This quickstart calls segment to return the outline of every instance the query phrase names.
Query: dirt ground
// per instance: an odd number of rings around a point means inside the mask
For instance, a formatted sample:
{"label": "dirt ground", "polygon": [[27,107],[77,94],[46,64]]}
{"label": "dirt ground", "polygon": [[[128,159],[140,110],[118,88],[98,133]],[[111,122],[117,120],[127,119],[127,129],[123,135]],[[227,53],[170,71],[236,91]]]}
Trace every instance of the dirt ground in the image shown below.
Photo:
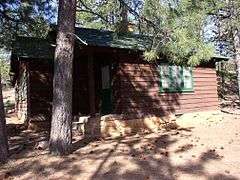
{"label": "dirt ground", "polygon": [[[240,179],[240,116],[217,112],[209,112],[207,113],[199,113],[187,114],[177,119],[178,129],[169,131],[163,130],[157,133],[145,134],[136,134],[132,136],[117,139],[101,140],[92,142],[82,139],[76,139],[74,136],[74,147],[75,151],[70,155],[66,157],[54,157],[48,154],[48,150],[38,150],[34,149],[34,142],[46,139],[46,133],[38,134],[26,131],[10,136],[10,146],[14,154],[10,156],[10,160],[7,165],[0,167],[0,175],[3,174],[10,179],[79,179],[83,180],[94,179],[135,179],[139,180],[176,179],[182,180],[193,179],[233,180]],[[21,144],[20,152],[14,148],[17,144]]]}
{"label": "dirt ground", "polygon": [[19,122],[19,119],[18,121],[15,111],[14,113],[15,109],[15,92],[14,88],[7,88],[3,90],[3,100],[5,108],[6,114],[6,120],[8,124],[18,124],[23,122]]}

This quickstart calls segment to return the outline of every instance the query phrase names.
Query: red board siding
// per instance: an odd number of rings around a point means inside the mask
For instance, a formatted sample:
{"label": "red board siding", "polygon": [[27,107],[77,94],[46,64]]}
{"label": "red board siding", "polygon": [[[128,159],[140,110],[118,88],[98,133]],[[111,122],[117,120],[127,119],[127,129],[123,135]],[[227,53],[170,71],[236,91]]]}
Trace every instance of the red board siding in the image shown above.
{"label": "red board siding", "polygon": [[202,110],[217,109],[218,105],[217,85],[217,81],[216,72],[214,68],[204,68],[202,67],[194,68],[193,72],[194,84],[194,91],[186,93],[159,93],[159,75],[157,69],[155,65],[145,64],[140,64],[120,63],[118,73],[119,79],[118,77],[119,83],[116,84],[114,88],[117,92],[114,93],[115,113],[128,114],[135,116],[143,116],[151,114],[158,115],[166,114],[170,112],[176,113],[180,113],[198,111]]}
{"label": "red board siding", "polygon": [[[162,115],[170,112],[181,113],[202,110],[217,109],[218,103],[216,73],[214,68],[197,68],[193,70],[194,80],[194,92],[186,93],[159,93],[159,74],[155,65],[149,64],[141,60],[138,56],[127,53],[123,54],[115,53],[114,55],[112,52],[107,56],[101,53],[98,55],[94,53],[95,85],[95,91],[96,97],[95,102],[97,112],[100,111],[101,97],[101,66],[108,57],[112,62],[112,69],[111,76],[113,87],[113,99],[114,113],[126,114],[130,117],[136,117],[148,115]],[[31,117],[35,118],[37,116],[51,118],[52,87],[53,69],[53,61],[33,60],[29,62],[30,83],[29,86],[30,100],[29,104]],[[83,55],[79,55],[74,61],[73,78],[73,114],[77,115],[81,114],[84,115],[89,113],[89,106],[87,62],[87,56]]]}
{"label": "red board siding", "polygon": [[33,60],[29,62],[29,72],[30,76],[29,87],[30,87],[29,92],[29,100],[30,100],[29,104],[30,112],[29,116],[30,120],[37,120],[41,121],[46,120],[50,120],[51,116],[52,108],[51,109],[52,95],[52,84],[53,72],[52,74],[53,67],[52,63],[46,60]]}
{"label": "red board siding", "polygon": [[[51,117],[52,109],[53,87],[52,88],[53,80],[53,62],[46,60],[35,60],[30,61],[29,65],[30,73],[30,112],[30,118],[37,120],[45,120],[45,119],[49,120]],[[75,60],[74,59],[73,80],[73,114],[87,114],[89,110],[88,100],[87,73],[87,65],[86,60],[85,62],[86,57],[82,57],[81,63]]]}

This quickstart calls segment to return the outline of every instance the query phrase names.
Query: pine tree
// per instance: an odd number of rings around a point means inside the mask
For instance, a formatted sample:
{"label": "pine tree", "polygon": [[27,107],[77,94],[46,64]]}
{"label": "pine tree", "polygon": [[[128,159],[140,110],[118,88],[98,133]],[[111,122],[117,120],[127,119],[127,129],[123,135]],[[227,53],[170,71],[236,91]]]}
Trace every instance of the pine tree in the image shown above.
{"label": "pine tree", "polygon": [[52,118],[50,138],[50,153],[57,155],[63,155],[71,153],[72,143],[72,78],[74,47],[75,18],[76,14],[76,0],[59,0],[58,19],[58,30],[56,43],[57,45],[55,51],[54,67],[53,90],[53,103]]}
{"label": "pine tree", "polygon": [[78,0],[77,17],[77,24],[83,27],[101,29],[105,29],[110,30],[117,31],[122,28],[119,26],[122,24],[122,20],[127,19],[122,17],[127,14],[128,14],[127,18],[130,19],[135,23],[136,23],[136,27],[138,27],[137,23],[139,19],[139,17],[135,16],[130,16],[130,7],[133,12],[132,13],[139,11],[142,7],[143,3],[143,0],[107,0],[109,1],[103,0]]}
{"label": "pine tree", "polygon": [[236,65],[237,69],[236,68],[237,73],[238,85],[238,93],[240,97],[240,18],[239,20],[240,12],[240,1],[236,0],[229,0],[227,1],[222,1],[218,2],[218,7],[215,12],[215,13],[211,15],[214,17],[215,21],[215,25],[218,27],[216,33],[217,41],[222,42],[228,45],[229,49],[233,52]]}
{"label": "pine tree", "polygon": [[16,36],[20,35],[22,36],[26,36],[43,37],[47,35],[49,28],[48,24],[54,20],[55,16],[55,7],[52,5],[54,0],[33,0],[29,1],[9,0],[1,0],[0,3],[0,48],[4,47],[5,48],[11,48],[11,44],[14,40]]}
{"label": "pine tree", "polygon": [[151,24],[142,24],[145,25],[145,33],[149,33],[154,36],[153,41],[153,45],[149,50],[145,52],[145,58],[150,61],[155,59],[162,55],[166,56],[167,58],[175,63],[180,64],[197,65],[202,62],[210,60],[214,53],[214,48],[213,44],[204,41],[203,32],[204,26],[209,13],[212,9],[213,4],[209,0],[201,1],[184,0],[178,1],[171,1],[145,0],[143,12],[143,16],[153,23]]}
{"label": "pine tree", "polygon": [[6,128],[6,122],[4,109],[3,98],[2,92],[1,77],[1,67],[0,69],[0,138],[1,136],[0,141],[0,163],[5,163],[7,161],[8,155],[8,144]]}

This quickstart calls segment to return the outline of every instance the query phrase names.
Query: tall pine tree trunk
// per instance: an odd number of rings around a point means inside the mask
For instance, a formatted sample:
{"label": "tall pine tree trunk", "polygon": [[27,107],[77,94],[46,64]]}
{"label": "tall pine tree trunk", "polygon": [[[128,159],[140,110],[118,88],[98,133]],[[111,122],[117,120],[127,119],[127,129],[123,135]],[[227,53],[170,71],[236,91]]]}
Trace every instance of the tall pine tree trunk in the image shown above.
{"label": "tall pine tree trunk", "polygon": [[119,32],[123,33],[127,33],[128,31],[128,24],[129,26],[128,17],[128,7],[127,9],[126,4],[119,2],[121,3],[120,16],[121,17],[120,26]]}
{"label": "tall pine tree trunk", "polygon": [[0,163],[5,163],[7,161],[8,153],[8,144],[6,128],[6,122],[4,109],[3,98],[2,92],[1,75],[1,69],[0,72]]}
{"label": "tall pine tree trunk", "polygon": [[240,98],[240,34],[239,30],[236,30],[234,34],[234,42],[235,58],[236,69],[237,75],[238,91],[238,95]]}
{"label": "tall pine tree trunk", "polygon": [[57,155],[65,155],[71,153],[72,149],[72,72],[74,49],[74,37],[75,27],[76,5],[76,0],[59,0],[58,19],[58,31],[57,38],[56,42],[57,44],[55,52],[54,69],[53,88],[53,104],[51,129],[50,138],[50,153]]}

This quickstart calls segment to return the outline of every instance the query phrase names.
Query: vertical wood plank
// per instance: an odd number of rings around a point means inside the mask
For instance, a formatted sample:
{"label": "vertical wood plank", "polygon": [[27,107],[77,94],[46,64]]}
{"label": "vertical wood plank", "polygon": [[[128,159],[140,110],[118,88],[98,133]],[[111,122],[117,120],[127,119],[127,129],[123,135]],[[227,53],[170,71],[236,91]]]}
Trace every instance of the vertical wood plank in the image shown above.
{"label": "vertical wood plank", "polygon": [[95,106],[95,83],[94,72],[94,68],[93,55],[90,53],[88,57],[88,83],[89,97],[90,113],[91,116],[95,116],[96,111]]}

